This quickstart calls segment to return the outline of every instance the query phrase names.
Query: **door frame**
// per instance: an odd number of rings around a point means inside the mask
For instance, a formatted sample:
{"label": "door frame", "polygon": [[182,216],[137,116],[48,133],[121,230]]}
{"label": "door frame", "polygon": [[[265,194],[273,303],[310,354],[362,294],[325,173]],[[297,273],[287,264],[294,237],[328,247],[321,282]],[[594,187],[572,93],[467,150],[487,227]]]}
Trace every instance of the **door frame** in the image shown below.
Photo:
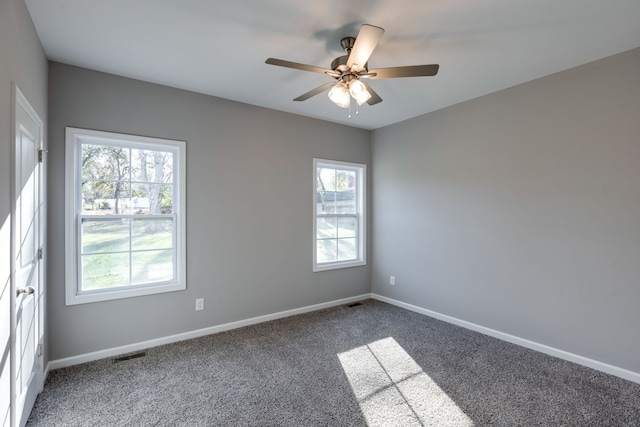
{"label": "door frame", "polygon": [[17,105],[21,107],[38,126],[40,130],[37,143],[42,156],[39,168],[38,179],[38,198],[39,202],[38,213],[38,248],[42,249],[43,254],[36,267],[39,271],[39,285],[38,294],[33,296],[38,299],[36,314],[36,323],[38,346],[36,353],[36,382],[38,395],[42,390],[44,386],[44,317],[46,301],[46,285],[44,265],[46,212],[45,170],[44,153],[44,123],[15,83],[12,83],[12,97],[11,146],[11,173],[10,196],[11,200],[10,215],[10,309],[10,386],[10,426],[19,426],[20,422],[26,423],[26,419],[21,421],[22,408],[16,408],[16,383],[17,365],[19,358],[16,346],[16,260],[17,251],[16,238],[18,232],[16,224],[17,198],[16,189],[19,155],[17,151],[16,142],[17,131],[16,127],[17,113]]}

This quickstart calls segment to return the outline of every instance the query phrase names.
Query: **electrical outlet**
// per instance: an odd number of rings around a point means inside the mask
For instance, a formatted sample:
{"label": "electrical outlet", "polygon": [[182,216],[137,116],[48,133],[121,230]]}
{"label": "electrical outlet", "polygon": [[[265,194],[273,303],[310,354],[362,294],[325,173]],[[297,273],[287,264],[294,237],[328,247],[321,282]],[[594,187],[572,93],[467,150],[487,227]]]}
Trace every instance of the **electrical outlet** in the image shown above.
{"label": "electrical outlet", "polygon": [[204,310],[204,298],[199,298],[195,300],[195,310],[198,311]]}
{"label": "electrical outlet", "polygon": [[389,281],[390,285],[395,285],[395,276],[391,275],[393,276],[390,276],[390,280]]}

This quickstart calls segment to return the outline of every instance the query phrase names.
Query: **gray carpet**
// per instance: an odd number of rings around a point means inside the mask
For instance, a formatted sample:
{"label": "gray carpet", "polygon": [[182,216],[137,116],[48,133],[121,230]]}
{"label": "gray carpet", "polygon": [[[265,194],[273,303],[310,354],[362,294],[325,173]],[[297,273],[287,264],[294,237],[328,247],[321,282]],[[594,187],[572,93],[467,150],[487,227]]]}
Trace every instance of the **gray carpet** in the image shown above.
{"label": "gray carpet", "polygon": [[640,385],[511,344],[374,300],[368,300],[355,307],[342,306],[287,318],[147,350],[145,356],[117,362],[107,359],[52,371],[27,423],[32,426],[319,426],[497,425],[640,426]]}

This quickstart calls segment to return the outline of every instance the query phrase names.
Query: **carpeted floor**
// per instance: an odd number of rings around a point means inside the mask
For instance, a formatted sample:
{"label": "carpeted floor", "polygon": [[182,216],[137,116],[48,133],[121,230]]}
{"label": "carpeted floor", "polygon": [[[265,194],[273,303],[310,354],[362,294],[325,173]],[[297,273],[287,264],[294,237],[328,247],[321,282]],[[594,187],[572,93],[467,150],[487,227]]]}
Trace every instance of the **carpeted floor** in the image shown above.
{"label": "carpeted floor", "polygon": [[36,426],[355,426],[463,425],[640,426],[640,385],[511,344],[374,300],[368,300],[354,307],[342,306],[287,318],[147,350],[145,356],[117,362],[107,359],[54,371],[49,374],[44,390],[38,398],[27,425]]}

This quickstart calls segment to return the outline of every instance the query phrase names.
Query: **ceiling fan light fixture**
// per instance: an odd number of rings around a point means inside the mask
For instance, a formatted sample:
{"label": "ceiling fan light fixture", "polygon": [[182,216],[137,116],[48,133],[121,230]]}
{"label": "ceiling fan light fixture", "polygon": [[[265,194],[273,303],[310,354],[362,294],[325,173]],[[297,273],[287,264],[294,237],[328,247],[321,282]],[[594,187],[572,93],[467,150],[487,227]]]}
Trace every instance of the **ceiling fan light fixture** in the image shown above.
{"label": "ceiling fan light fixture", "polygon": [[329,91],[328,96],[335,104],[342,108],[348,108],[350,104],[350,95],[349,90],[347,86],[344,82],[340,81]]}
{"label": "ceiling fan light fixture", "polygon": [[372,95],[368,91],[366,87],[363,83],[358,80],[354,80],[350,82],[349,89],[350,94],[356,101],[359,106],[366,102],[370,99]]}

